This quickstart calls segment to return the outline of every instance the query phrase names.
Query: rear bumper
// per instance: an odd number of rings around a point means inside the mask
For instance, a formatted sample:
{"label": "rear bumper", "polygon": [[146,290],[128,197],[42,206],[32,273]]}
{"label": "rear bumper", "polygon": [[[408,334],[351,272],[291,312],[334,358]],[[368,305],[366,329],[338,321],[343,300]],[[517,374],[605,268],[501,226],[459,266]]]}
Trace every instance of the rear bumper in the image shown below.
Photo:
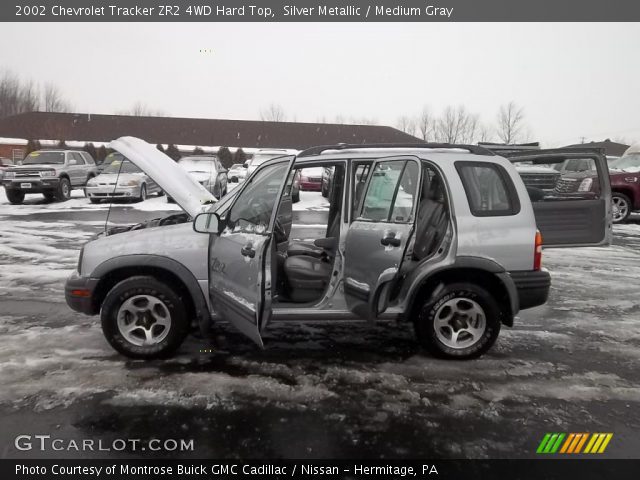
{"label": "rear bumper", "polygon": [[538,306],[543,304],[547,301],[549,294],[551,282],[550,274],[547,270],[543,269],[539,271],[513,271],[509,272],[518,292],[520,310],[522,310]]}
{"label": "rear bumper", "polygon": [[300,181],[300,189],[304,191],[321,191],[322,187],[322,183],[320,182],[304,181]]}
{"label": "rear bumper", "polygon": [[80,276],[78,272],[74,271],[71,276],[67,279],[65,286],[65,299],[67,304],[72,310],[89,315],[96,315],[100,309],[96,309],[94,301],[94,291],[98,283],[98,279]]}

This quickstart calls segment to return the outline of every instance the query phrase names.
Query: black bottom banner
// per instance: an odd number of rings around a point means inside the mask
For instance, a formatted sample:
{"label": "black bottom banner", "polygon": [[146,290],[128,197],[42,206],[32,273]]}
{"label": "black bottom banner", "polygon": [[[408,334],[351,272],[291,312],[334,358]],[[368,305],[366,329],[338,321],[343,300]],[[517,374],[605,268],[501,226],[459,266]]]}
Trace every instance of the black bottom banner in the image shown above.
{"label": "black bottom banner", "polygon": [[53,479],[62,480],[106,479],[113,480],[125,479],[134,480],[173,478],[188,480],[259,478],[266,480],[287,478],[302,479],[320,478],[335,479],[390,479],[413,478],[475,479],[533,479],[540,480],[555,479],[572,480],[601,479],[614,480],[637,479],[640,474],[640,460],[571,459],[491,460],[341,460],[337,461],[323,460],[236,460],[104,460],[100,459],[56,460],[14,460],[2,459],[0,463],[0,479],[41,480]]}

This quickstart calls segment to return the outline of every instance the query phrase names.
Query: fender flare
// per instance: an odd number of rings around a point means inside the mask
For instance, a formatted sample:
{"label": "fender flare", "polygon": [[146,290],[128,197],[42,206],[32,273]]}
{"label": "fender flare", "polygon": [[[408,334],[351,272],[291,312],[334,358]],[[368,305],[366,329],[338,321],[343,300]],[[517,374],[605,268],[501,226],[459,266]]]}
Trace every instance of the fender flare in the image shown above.
{"label": "fender flare", "polygon": [[446,272],[465,269],[479,270],[492,275],[502,284],[508,296],[509,300],[510,313],[503,323],[509,326],[513,326],[513,318],[519,311],[519,298],[517,289],[515,283],[508,272],[499,264],[493,260],[485,257],[467,256],[462,256],[455,259],[452,264],[446,265],[430,270],[426,269],[418,274],[414,280],[407,294],[407,303],[408,307],[405,315],[411,312],[417,294],[419,290],[429,279]]}
{"label": "fender flare", "polygon": [[191,271],[181,263],[171,258],[159,255],[149,254],[132,254],[112,258],[105,261],[98,265],[91,273],[90,278],[102,279],[110,273],[121,268],[134,267],[150,267],[165,270],[179,278],[186,288],[193,302],[200,329],[203,334],[209,331],[210,317],[209,309],[203,293],[197,280]]}

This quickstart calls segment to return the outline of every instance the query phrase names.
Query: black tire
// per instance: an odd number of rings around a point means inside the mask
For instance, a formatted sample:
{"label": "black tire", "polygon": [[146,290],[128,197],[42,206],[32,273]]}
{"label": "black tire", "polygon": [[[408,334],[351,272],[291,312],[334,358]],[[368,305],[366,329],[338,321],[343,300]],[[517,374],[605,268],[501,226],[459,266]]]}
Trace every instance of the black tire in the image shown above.
{"label": "black tire", "polygon": [[97,198],[90,198],[90,202],[93,204],[99,204],[101,201],[101,199]]}
{"label": "black tire", "polygon": [[323,182],[321,189],[321,195],[326,198],[329,196],[329,192],[328,188],[329,187],[325,188],[325,184]]}
{"label": "black tire", "polygon": [[22,204],[24,200],[25,194],[25,192],[20,190],[9,189],[5,189],[7,198],[11,204],[17,205],[18,204]]}
{"label": "black tire", "polygon": [[158,197],[160,197],[164,196],[164,191],[161,189],[160,189],[157,194]]}
{"label": "black tire", "polygon": [[167,197],[167,203],[175,203],[175,201],[172,197],[168,196]]}
{"label": "black tire", "polygon": [[292,194],[292,203],[298,203],[300,200],[300,191],[298,190]]}
{"label": "black tire", "polygon": [[[101,312],[101,322],[103,333],[112,347],[122,354],[130,358],[143,359],[166,358],[178,349],[184,340],[189,330],[189,322],[182,300],[174,290],[164,283],[152,277],[146,276],[133,276],[116,284],[108,293],[102,305]],[[130,299],[137,296],[146,296],[158,299],[169,314],[169,322],[168,333],[160,342],[149,345],[137,345],[125,338],[118,325],[118,314],[121,307]]]}
{"label": "black tire", "polygon": [[136,200],[136,201],[141,202],[145,201],[147,197],[147,193],[146,186],[145,184],[142,184],[140,188],[140,191],[139,196]]}
{"label": "black tire", "polygon": [[71,184],[68,178],[62,177],[59,182],[59,184],[55,194],[55,199],[59,201],[65,201],[69,199],[71,195]]}
{"label": "black tire", "polygon": [[46,201],[47,201],[51,202],[55,200],[55,192],[44,192],[43,195]]}
{"label": "black tire", "polygon": [[626,222],[630,215],[632,210],[632,203],[629,197],[623,193],[617,192],[612,192],[612,202],[616,208],[620,209],[622,206],[624,209],[624,211],[613,212],[613,223],[617,224]]}
{"label": "black tire", "polygon": [[[481,287],[471,283],[455,283],[441,286],[432,297],[427,299],[414,320],[414,330],[420,344],[431,354],[440,358],[465,360],[479,357],[491,348],[499,334],[501,326],[501,309],[498,303],[491,294]],[[436,316],[442,318],[443,313],[446,318],[449,301],[453,303],[456,307],[471,306],[473,301],[484,313],[484,330],[477,340],[467,331],[459,329],[457,334],[473,342],[464,347],[464,342],[456,348],[446,344],[442,338],[448,333],[452,336],[454,327],[442,327],[439,335],[436,331]],[[465,322],[469,319],[455,317],[457,312],[453,311],[451,321]],[[452,343],[452,338],[446,340]]]}

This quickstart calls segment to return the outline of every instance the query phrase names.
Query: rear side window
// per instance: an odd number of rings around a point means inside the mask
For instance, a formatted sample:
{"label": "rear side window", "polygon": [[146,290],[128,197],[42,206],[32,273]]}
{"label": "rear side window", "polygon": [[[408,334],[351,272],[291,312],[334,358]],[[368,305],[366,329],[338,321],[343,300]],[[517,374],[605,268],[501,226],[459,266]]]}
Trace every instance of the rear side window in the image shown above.
{"label": "rear side window", "polygon": [[417,163],[411,161],[398,160],[379,163],[375,166],[363,204],[362,215],[363,219],[378,222],[385,222],[404,223],[410,221],[417,187],[417,180],[419,176]]}
{"label": "rear side window", "polygon": [[480,217],[487,216],[505,216],[517,214],[520,210],[520,205],[517,193],[511,179],[505,169],[498,164],[481,162],[456,162],[456,168],[461,178],[469,204],[472,215]]}

